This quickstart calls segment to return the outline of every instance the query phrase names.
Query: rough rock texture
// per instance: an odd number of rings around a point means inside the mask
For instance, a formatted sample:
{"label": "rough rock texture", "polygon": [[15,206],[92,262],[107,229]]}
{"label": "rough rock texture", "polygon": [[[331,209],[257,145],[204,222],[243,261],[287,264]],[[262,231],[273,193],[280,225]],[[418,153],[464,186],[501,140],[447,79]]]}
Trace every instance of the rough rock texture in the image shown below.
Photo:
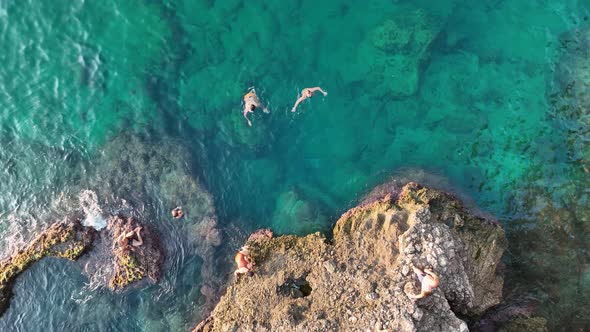
{"label": "rough rock texture", "polygon": [[[503,279],[497,272],[506,243],[503,230],[494,222],[469,214],[454,197],[410,182],[399,191],[371,195],[361,205],[346,212],[335,224],[333,245],[318,233],[304,237],[286,236],[250,244],[254,248],[251,255],[257,263],[253,277],[241,279],[227,290],[207,322],[199,328],[205,331],[294,331],[361,330],[386,329],[390,331],[467,331],[467,324],[455,315],[478,315],[500,301]],[[441,279],[441,285],[427,298],[415,301],[408,298],[407,294],[419,292],[419,285],[411,270],[412,263],[420,267],[431,266]]]}
{"label": "rough rock texture", "polygon": [[[123,288],[136,281],[148,278],[155,282],[160,278],[161,268],[164,259],[158,239],[147,227],[142,226],[141,234],[144,244],[138,247],[133,247],[133,250],[123,250],[117,247],[113,249],[114,262],[115,266],[114,272],[109,281],[109,287],[114,290]],[[123,233],[134,229],[141,225],[132,218],[126,218],[118,216],[112,216],[108,222],[108,230],[113,242]]]}
{"label": "rough rock texture", "polygon": [[0,262],[0,314],[1,316],[8,307],[12,293],[12,284],[19,275],[32,264],[45,257],[57,257],[75,260],[89,248],[94,238],[94,229],[83,227],[78,220],[71,222],[65,220],[52,225],[36,237],[26,248],[17,251],[11,256]]}

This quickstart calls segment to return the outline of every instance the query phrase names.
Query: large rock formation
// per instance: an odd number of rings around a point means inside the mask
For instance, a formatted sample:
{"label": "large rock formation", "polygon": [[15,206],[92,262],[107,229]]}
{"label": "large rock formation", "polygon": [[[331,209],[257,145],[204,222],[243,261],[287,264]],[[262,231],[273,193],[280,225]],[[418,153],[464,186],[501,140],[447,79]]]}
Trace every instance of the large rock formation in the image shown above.
{"label": "large rock formation", "polygon": [[[453,196],[409,182],[401,188],[396,186],[381,187],[359,206],[346,212],[336,223],[332,243],[318,233],[304,237],[284,236],[275,239],[248,243],[254,248],[252,256],[257,263],[253,276],[239,280],[227,290],[207,322],[199,327],[205,331],[295,331],[359,330],[420,331],[467,331],[467,324],[457,316],[479,315],[500,301],[504,278],[497,272],[506,243],[504,232],[495,222],[472,215]],[[440,277],[441,285],[429,296],[420,300],[411,300],[407,294],[419,293],[419,285],[411,269],[412,264],[421,267],[431,266]]]}
{"label": "large rock formation", "polygon": [[33,239],[27,247],[17,251],[9,257],[0,262],[0,314],[1,316],[8,307],[12,293],[12,286],[16,278],[26,269],[36,262],[45,257],[58,257],[71,260],[75,260],[89,248],[94,238],[94,229],[83,227],[79,221],[70,222],[65,220],[54,224]]}

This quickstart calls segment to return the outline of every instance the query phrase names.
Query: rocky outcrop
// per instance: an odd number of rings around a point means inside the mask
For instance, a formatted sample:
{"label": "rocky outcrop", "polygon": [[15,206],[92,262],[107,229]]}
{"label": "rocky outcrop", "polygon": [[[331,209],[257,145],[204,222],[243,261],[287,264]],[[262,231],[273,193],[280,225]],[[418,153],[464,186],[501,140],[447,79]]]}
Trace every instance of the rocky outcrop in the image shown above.
{"label": "rocky outcrop", "polygon": [[36,237],[26,248],[19,250],[7,258],[0,262],[0,314],[1,316],[8,307],[12,293],[12,286],[16,278],[26,269],[36,262],[45,257],[57,257],[71,260],[75,260],[89,248],[94,238],[95,233],[93,229],[82,226],[78,220],[71,222],[65,220],[52,225]]}
{"label": "rocky outcrop", "polygon": [[[26,248],[18,250],[9,257],[0,262],[0,317],[8,307],[12,292],[12,286],[16,278],[26,269],[44,257],[55,257],[76,260],[93,246],[95,250],[85,256],[97,256],[89,258],[99,262],[104,271],[111,271],[108,281],[108,287],[114,290],[119,290],[134,282],[147,278],[155,282],[159,278],[164,257],[161,250],[158,239],[152,231],[131,218],[119,216],[110,216],[107,229],[99,232],[91,227],[83,226],[80,219],[66,219],[52,225],[38,235]],[[126,249],[114,245],[115,240],[124,232],[129,232],[137,227],[142,227],[141,233],[143,244],[136,247],[129,245]],[[100,251],[110,253],[108,257],[101,256]]]}
{"label": "rocky outcrop", "polygon": [[[471,214],[451,195],[413,183],[402,186],[379,187],[379,193],[372,193],[361,205],[346,212],[335,224],[333,242],[318,233],[303,237],[287,236],[247,243],[253,248],[252,255],[257,264],[253,276],[241,279],[229,287],[210,317],[199,329],[205,331],[317,331],[340,330],[439,331],[467,331],[467,324],[457,316],[479,315],[500,301],[504,277],[498,273],[501,257],[506,245],[504,231],[494,222]],[[419,285],[411,269],[412,264],[421,267],[431,266],[441,279],[440,286],[427,298],[412,301],[407,295],[419,293]]]}
{"label": "rocky outcrop", "polygon": [[[143,245],[136,247],[131,246],[126,250],[118,247],[113,243],[112,248],[112,252],[114,257],[115,267],[114,272],[109,281],[109,287],[114,290],[118,290],[123,288],[136,281],[148,278],[155,282],[159,280],[162,264],[164,259],[158,239],[149,229],[143,226],[140,233],[142,237]],[[112,216],[108,222],[108,228],[110,237],[113,242],[122,234],[130,231],[141,225],[133,218],[126,218],[119,216]]]}

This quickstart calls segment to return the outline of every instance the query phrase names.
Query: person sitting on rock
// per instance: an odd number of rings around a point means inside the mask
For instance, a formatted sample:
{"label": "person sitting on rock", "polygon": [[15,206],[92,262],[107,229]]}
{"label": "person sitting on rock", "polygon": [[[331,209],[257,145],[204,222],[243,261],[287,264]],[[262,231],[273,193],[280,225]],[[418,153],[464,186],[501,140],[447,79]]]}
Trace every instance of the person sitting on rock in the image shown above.
{"label": "person sitting on rock", "polygon": [[298,105],[305,100],[312,97],[315,92],[320,91],[325,97],[328,93],[326,92],[319,87],[314,87],[312,88],[307,88],[303,89],[301,95],[296,101],[292,109],[292,112],[295,112]]}
{"label": "person sitting on rock", "polygon": [[252,126],[251,122],[248,118],[248,113],[253,113],[256,108],[261,107],[265,113],[269,113],[268,109],[265,106],[264,108],[254,89],[252,87],[247,94],[245,94],[243,98],[244,102],[244,106],[243,115],[245,119],[246,119],[249,126]]}
{"label": "person sitting on rock", "polygon": [[[118,243],[119,247],[124,250],[130,249],[133,250],[133,247],[138,247],[143,245],[143,240],[140,233],[143,228],[138,226],[135,229],[124,232],[120,234],[113,244],[113,250]],[[131,246],[128,244],[131,240]]]}
{"label": "person sitting on rock", "polygon": [[414,272],[417,276],[421,284],[421,290],[420,294],[416,295],[411,294],[407,295],[412,299],[420,299],[425,297],[431,294],[434,289],[439,286],[439,277],[430,269],[426,269],[422,270],[412,266]]}
{"label": "person sitting on rock", "polygon": [[250,256],[250,246],[243,246],[238,252],[235,257],[235,261],[237,265],[237,269],[234,272],[234,277],[238,278],[238,275],[244,274],[248,274],[252,270],[255,263]]}

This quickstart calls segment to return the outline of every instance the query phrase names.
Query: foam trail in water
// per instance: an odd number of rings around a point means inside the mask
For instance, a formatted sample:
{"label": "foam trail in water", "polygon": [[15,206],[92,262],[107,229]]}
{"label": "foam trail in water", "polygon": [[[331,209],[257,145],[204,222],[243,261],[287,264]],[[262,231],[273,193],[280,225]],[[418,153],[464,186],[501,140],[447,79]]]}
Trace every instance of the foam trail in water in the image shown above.
{"label": "foam trail in water", "polygon": [[106,220],[103,216],[103,212],[98,204],[98,200],[97,196],[95,192],[90,190],[85,190],[80,193],[79,198],[80,204],[86,216],[86,217],[83,221],[83,225],[86,226],[95,228],[97,230],[101,230],[107,226]]}

